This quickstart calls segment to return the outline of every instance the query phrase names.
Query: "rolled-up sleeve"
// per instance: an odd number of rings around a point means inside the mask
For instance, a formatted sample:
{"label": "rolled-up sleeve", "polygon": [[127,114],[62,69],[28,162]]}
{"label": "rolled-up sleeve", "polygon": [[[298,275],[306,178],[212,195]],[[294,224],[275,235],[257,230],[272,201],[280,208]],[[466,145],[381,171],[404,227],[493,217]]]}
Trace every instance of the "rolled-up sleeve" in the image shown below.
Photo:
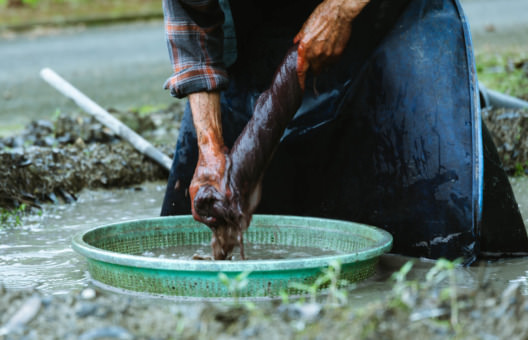
{"label": "rolled-up sleeve", "polygon": [[165,21],[165,29],[168,49],[173,69],[173,74],[164,84],[165,89],[170,89],[171,95],[180,98],[184,97],[193,92],[221,90],[227,87],[228,79],[223,60],[223,34],[222,27],[224,16],[217,0],[163,0],[163,6]]}

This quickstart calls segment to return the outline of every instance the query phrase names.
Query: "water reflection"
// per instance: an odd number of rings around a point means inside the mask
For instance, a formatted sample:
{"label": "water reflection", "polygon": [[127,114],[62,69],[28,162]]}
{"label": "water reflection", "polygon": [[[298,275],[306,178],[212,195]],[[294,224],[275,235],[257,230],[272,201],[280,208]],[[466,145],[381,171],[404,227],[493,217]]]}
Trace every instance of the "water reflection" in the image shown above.
{"label": "water reflection", "polygon": [[45,205],[42,216],[35,215],[23,220],[24,226],[0,229],[0,280],[6,287],[19,288],[36,287],[43,291],[58,294],[82,287],[88,284],[85,274],[85,260],[71,249],[70,244],[72,236],[78,233],[100,225],[126,220],[158,216],[165,188],[165,183],[147,183],[137,188],[109,191],[82,191],[77,202],[73,204]]}

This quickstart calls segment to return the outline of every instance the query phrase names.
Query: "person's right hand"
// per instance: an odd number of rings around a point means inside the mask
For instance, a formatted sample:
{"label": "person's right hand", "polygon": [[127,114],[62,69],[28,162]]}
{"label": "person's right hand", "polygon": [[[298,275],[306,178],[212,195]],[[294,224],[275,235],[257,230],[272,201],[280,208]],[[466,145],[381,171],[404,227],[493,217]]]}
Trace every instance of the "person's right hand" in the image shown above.
{"label": "person's right hand", "polygon": [[[222,202],[232,194],[229,191],[225,174],[228,163],[227,148],[214,145],[212,146],[202,146],[200,149],[198,162],[189,189],[191,201],[192,214],[195,220],[211,226],[214,225],[218,218],[223,213],[221,207],[215,205]],[[195,198],[199,190],[208,191],[207,197],[210,197],[211,202],[201,202],[200,206],[195,207]]]}
{"label": "person's right hand", "polygon": [[198,92],[190,95],[189,98],[194,125],[196,130],[199,155],[198,161],[189,190],[192,212],[193,216],[197,221],[202,222],[210,226],[214,223],[217,215],[212,209],[206,208],[208,204],[202,204],[203,207],[195,207],[195,197],[199,190],[210,190],[214,197],[223,198],[222,196],[228,195],[225,171],[228,164],[227,148],[224,146],[222,134],[220,102],[220,94],[217,92]]}

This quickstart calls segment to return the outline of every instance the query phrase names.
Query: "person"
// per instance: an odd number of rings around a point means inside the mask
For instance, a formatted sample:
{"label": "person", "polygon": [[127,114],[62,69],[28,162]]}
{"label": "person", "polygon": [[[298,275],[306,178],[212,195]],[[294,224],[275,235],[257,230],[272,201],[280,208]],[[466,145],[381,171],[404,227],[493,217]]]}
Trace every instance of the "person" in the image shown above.
{"label": "person", "polygon": [[411,256],[454,259],[462,257],[467,265],[481,257],[527,254],[528,240],[521,215],[489,134],[481,121],[477,82],[470,33],[458,0],[230,0],[164,0],[163,5],[168,49],[174,72],[164,85],[174,97],[188,98],[161,212],[162,216],[192,213],[193,197],[201,186],[210,185],[219,188],[226,166],[226,154],[251,117],[256,98],[269,87],[273,74],[286,52],[294,43],[298,44],[297,72],[304,94],[301,106],[286,129],[262,182],[262,194],[257,213],[326,217],[364,223],[387,229],[394,237],[393,252]]}

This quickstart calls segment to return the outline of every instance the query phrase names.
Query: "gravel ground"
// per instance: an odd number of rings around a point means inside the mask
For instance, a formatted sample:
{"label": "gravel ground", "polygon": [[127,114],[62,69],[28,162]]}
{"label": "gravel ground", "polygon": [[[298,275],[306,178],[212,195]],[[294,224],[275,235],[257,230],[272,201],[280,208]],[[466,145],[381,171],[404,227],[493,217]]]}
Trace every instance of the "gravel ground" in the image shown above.
{"label": "gravel ground", "polygon": [[504,168],[509,175],[523,175],[528,174],[528,110],[502,109],[494,110],[483,110],[483,119],[490,131],[498,152],[503,164]]}
{"label": "gravel ground", "polygon": [[[454,286],[434,278],[425,282],[407,281],[396,282],[393,290],[388,297],[359,306],[352,303],[337,305],[324,300],[320,302],[289,303],[271,302],[257,305],[250,303],[194,303],[132,297],[128,295],[102,293],[91,288],[65,295],[43,295],[34,290],[8,290],[0,287],[0,339],[75,339],[89,340],[96,339],[335,339],[513,339],[526,339],[528,335],[528,299],[525,285],[516,282],[500,293],[485,284],[473,290],[460,291]],[[445,271],[436,276],[446,278]]]}

